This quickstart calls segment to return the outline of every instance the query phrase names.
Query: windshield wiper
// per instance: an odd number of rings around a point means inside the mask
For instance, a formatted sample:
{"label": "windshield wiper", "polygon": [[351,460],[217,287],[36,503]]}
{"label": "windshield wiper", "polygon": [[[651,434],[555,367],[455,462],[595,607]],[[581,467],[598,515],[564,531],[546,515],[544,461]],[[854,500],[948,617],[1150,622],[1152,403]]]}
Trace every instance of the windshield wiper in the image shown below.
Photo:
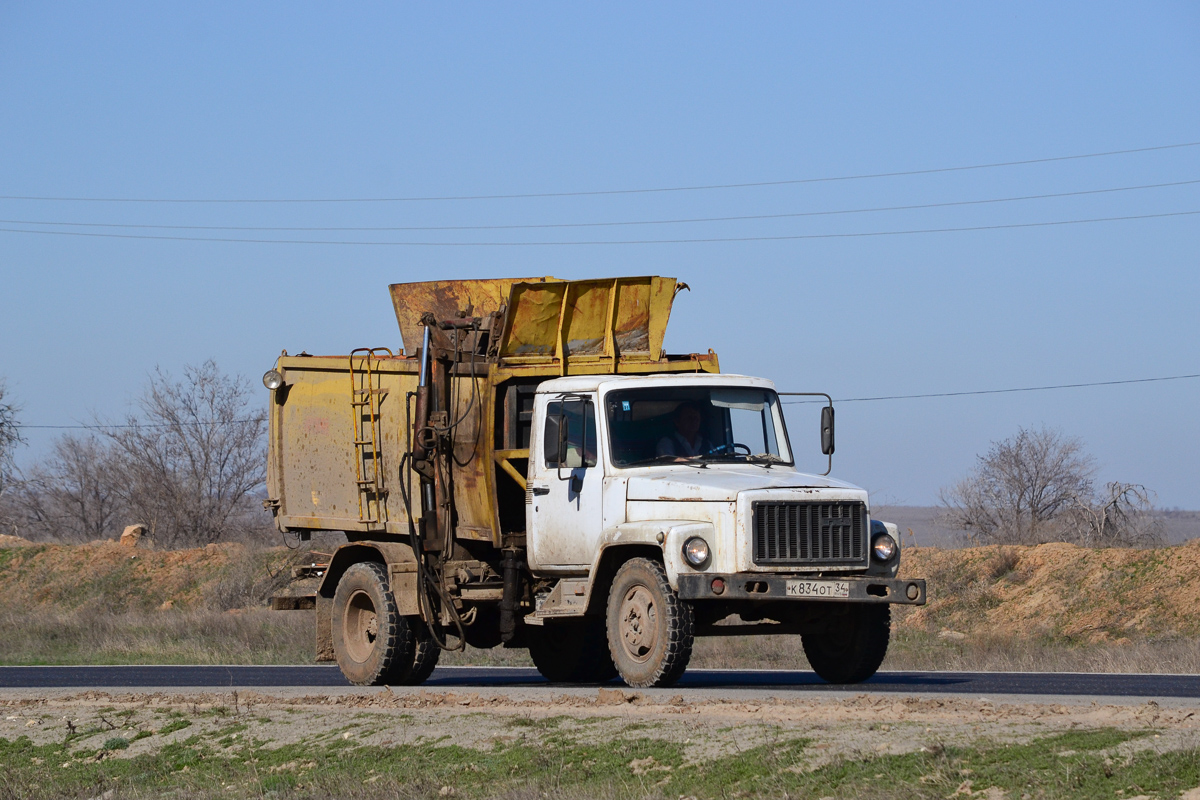
{"label": "windshield wiper", "polygon": [[661,463],[678,463],[703,469],[707,468],[707,464],[700,460],[703,456],[678,456],[665,454],[646,459],[639,460],[623,465],[629,467]]}
{"label": "windshield wiper", "polygon": [[770,465],[775,464],[785,464],[785,460],[780,457],[770,453],[762,453],[745,457],[751,463]]}

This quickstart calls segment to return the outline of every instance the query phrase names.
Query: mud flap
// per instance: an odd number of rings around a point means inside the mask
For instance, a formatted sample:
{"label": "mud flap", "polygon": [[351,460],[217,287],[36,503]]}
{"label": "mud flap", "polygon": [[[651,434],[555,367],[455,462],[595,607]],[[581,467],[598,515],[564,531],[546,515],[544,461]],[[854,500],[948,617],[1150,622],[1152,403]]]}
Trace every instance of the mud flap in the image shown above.
{"label": "mud flap", "polygon": [[333,599],[317,594],[316,599],[316,636],[315,649],[317,662],[331,662],[336,660],[332,637],[332,617]]}
{"label": "mud flap", "polygon": [[407,568],[414,565],[405,563],[392,565],[390,580],[390,587],[400,616],[413,617],[420,616],[418,593],[418,574],[414,571],[399,571],[398,567]]}

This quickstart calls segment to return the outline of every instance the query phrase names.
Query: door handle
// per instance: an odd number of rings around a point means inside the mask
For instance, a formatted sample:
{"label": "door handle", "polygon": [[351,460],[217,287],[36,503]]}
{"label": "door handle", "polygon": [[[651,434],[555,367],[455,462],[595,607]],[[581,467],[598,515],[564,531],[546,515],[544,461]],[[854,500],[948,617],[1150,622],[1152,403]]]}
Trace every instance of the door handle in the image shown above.
{"label": "door handle", "polygon": [[532,486],[531,489],[532,494],[536,496],[548,495],[551,489],[547,486]]}

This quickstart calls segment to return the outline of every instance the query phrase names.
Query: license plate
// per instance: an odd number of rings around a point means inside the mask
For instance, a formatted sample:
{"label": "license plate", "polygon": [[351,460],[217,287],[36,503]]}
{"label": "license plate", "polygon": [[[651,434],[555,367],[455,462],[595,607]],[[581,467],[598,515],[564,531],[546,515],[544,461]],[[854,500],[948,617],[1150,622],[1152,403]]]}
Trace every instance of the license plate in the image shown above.
{"label": "license plate", "polygon": [[850,598],[850,586],[848,581],[802,580],[788,580],[786,584],[786,595],[793,597],[824,598]]}

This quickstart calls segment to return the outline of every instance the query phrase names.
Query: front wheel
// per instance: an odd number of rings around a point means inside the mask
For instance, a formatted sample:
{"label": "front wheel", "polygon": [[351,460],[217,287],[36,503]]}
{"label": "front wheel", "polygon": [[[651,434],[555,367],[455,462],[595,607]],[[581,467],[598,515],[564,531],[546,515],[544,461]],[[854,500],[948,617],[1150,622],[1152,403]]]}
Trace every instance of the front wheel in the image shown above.
{"label": "front wheel", "polygon": [[634,558],[624,563],[616,573],[609,594],[607,606],[607,638],[612,659],[621,677],[631,687],[643,688],[671,686],[682,676],[690,659],[694,638],[694,614],[691,604],[678,598],[670,586],[662,563],[644,558]]}
{"label": "front wheel", "polygon": [[866,680],[875,674],[886,655],[890,636],[890,606],[882,604],[852,604],[845,607],[845,614],[833,619],[826,633],[802,635],[802,644],[806,657],[816,674],[829,683],[840,684],[858,683]]}

